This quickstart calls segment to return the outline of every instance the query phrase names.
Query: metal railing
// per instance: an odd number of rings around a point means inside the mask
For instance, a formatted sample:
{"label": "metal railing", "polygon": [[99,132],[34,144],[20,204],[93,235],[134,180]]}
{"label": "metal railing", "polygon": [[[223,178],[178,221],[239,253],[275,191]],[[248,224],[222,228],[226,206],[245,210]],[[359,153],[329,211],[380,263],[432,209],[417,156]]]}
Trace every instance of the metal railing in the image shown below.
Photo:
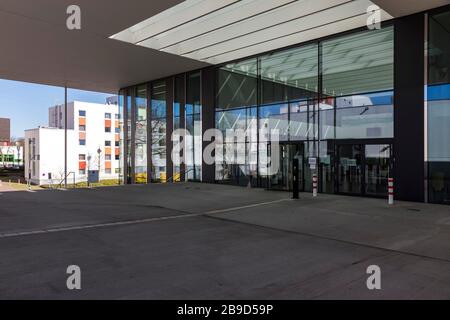
{"label": "metal railing", "polygon": [[[192,169],[180,171],[179,173],[175,173],[180,176],[179,177],[180,181],[178,182],[187,182],[187,181],[186,177],[189,172],[194,171],[196,170],[194,168],[190,168]],[[170,178],[166,180],[166,183],[174,182],[175,176],[175,174],[174,173]],[[185,177],[184,181],[181,180],[181,176],[183,172]]]}
{"label": "metal railing", "polygon": [[76,188],[76,177],[75,172],[69,172],[66,176],[66,177],[61,180],[57,187],[58,188],[62,188],[62,185],[72,173],[73,175],[73,188]]}

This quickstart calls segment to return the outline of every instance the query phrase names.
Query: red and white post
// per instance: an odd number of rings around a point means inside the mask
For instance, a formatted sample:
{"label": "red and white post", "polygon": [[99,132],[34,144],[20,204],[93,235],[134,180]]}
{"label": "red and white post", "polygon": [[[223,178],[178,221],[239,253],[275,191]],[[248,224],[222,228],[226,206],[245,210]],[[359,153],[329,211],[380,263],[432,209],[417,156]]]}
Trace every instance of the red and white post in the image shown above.
{"label": "red and white post", "polygon": [[389,200],[389,205],[393,205],[394,203],[394,178],[389,178],[388,181],[388,188]]}
{"label": "red and white post", "polygon": [[313,174],[312,180],[313,184],[313,197],[317,197],[318,195],[318,179],[317,174]]}

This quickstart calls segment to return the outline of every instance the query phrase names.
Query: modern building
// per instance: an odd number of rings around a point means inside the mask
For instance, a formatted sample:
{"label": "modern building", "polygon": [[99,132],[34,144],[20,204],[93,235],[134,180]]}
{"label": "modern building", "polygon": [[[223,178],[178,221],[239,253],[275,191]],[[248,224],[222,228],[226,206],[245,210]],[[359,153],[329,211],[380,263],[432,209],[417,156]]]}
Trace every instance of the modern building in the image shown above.
{"label": "modern building", "polygon": [[[58,20],[66,9],[60,2],[45,2],[37,11],[19,0],[10,3],[0,19],[0,36],[4,43],[0,64],[1,76],[11,79],[106,92],[120,91],[119,106],[122,115],[121,176],[124,183],[189,180],[287,190],[293,189],[293,158],[301,162],[299,188],[310,192],[313,173],[319,176],[319,192],[350,195],[387,197],[387,177],[395,178],[396,199],[450,204],[450,93],[449,0],[241,0],[212,0],[120,1],[100,0],[83,3],[82,12],[89,12],[89,20],[82,24],[82,32],[70,30]],[[202,155],[210,146],[211,139],[224,156],[208,162]],[[171,155],[179,144],[184,145],[186,164],[173,163]],[[224,140],[205,137],[210,128],[221,130],[225,136]],[[276,141],[266,134],[272,130],[278,132],[281,146],[277,152]],[[171,134],[178,129],[187,129],[191,134],[185,137],[177,133],[173,143]],[[280,162],[275,173],[267,169],[273,162]]]}
{"label": "modern building", "polygon": [[7,145],[10,141],[11,134],[10,131],[10,119],[4,118],[0,118],[0,145]]}
{"label": "modern building", "polygon": [[[113,104],[98,104],[75,101],[68,104],[67,109],[67,169],[68,175],[67,180],[69,184],[73,182],[86,182],[90,173],[102,180],[117,180],[119,176],[119,121],[118,106]],[[64,180],[65,174],[65,132],[64,127],[65,119],[64,106],[58,105],[49,109],[49,126],[25,131],[25,177],[29,177],[32,183],[41,185],[52,184],[57,184]]]}
{"label": "modern building", "polygon": [[[332,9],[321,11],[323,3],[319,1],[306,6],[303,1],[263,1],[263,7],[257,7],[255,1],[221,2],[214,11],[201,1],[187,1],[113,36],[117,39],[207,62],[214,65],[196,71],[179,74],[121,89],[120,106],[124,121],[124,181],[130,183],[160,181],[161,172],[169,178],[181,173],[182,179],[284,190],[293,189],[293,158],[300,160],[300,191],[311,191],[313,173],[318,175],[320,192],[326,193],[388,197],[388,178],[395,178],[397,199],[450,204],[450,7],[445,7],[395,19],[383,10],[378,12],[383,20],[379,27],[365,23],[371,17],[366,13],[371,1],[332,1],[337,15],[346,22],[330,22]],[[215,165],[202,162],[203,151],[212,141],[202,141],[203,134],[212,127],[223,131],[224,140],[215,145],[227,155],[228,149],[243,161],[234,161],[233,157],[216,158]],[[174,145],[172,132],[180,128],[186,128],[191,134],[186,140],[186,158],[191,158],[190,165],[174,165],[170,156]],[[274,155],[270,140],[262,139],[262,129],[279,132],[280,146]],[[227,135],[240,129],[247,133],[246,140],[227,139]],[[267,173],[267,165],[276,157],[280,167],[274,172]],[[352,18],[346,17],[352,10],[363,14]],[[148,181],[136,178],[143,172],[148,173]]]}

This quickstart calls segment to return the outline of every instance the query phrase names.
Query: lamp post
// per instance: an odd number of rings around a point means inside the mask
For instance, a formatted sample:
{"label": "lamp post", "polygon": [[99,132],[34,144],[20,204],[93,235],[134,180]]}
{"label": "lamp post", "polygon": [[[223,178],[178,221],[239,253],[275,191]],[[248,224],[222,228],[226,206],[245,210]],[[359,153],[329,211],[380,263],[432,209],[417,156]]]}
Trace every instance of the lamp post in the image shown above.
{"label": "lamp post", "polygon": [[100,178],[101,164],[101,155],[102,151],[100,147],[99,147],[97,151],[98,157],[98,179],[99,181],[97,182],[100,182]]}

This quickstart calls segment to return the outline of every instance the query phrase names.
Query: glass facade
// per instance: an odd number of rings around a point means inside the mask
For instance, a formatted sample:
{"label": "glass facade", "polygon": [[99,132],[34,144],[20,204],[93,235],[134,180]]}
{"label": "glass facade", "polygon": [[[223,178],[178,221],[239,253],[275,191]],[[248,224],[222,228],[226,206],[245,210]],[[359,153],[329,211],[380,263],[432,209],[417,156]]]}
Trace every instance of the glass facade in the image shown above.
{"label": "glass facade", "polygon": [[450,11],[429,16],[428,80],[427,99],[427,162],[428,198],[429,202],[435,203],[450,204],[450,40]]}
{"label": "glass facade", "polygon": [[[393,177],[395,96],[394,81],[394,23],[387,24],[378,30],[359,30],[229,63],[214,67],[213,74],[205,79],[203,70],[183,74],[122,90],[122,121],[123,181],[129,183],[200,181],[205,179],[205,164],[202,160],[203,147],[202,132],[210,128],[219,129],[224,139],[216,139],[216,156],[213,177],[207,179],[220,183],[285,190],[292,190],[294,184],[292,166],[294,159],[299,161],[299,190],[311,192],[313,175],[318,175],[319,192],[352,194],[387,197],[387,178]],[[450,203],[450,75],[449,12],[442,12],[429,15],[428,79],[426,108],[427,130],[426,166],[427,170],[428,200],[435,203]],[[205,82],[214,83],[214,92],[207,102],[203,102]],[[178,148],[181,162],[169,161],[170,153]],[[169,142],[167,134],[173,121],[174,134]],[[279,140],[279,148],[274,150],[275,140]],[[274,163],[278,164],[275,170],[268,170]],[[214,114],[214,126],[212,122],[210,111]],[[173,177],[167,176],[173,171]]]}
{"label": "glass facade", "polygon": [[[318,174],[321,192],[338,193],[340,180],[349,178],[348,172],[341,178],[339,173],[338,150],[345,140],[359,140],[360,150],[371,150],[364,145],[373,144],[375,139],[388,140],[394,137],[394,27],[388,26],[380,30],[364,31],[290,49],[282,50],[248,60],[228,64],[218,68],[216,74],[216,127],[224,134],[223,150],[224,158],[216,160],[216,181],[239,185],[250,185],[287,190],[292,189],[291,169],[293,158],[299,159],[301,163],[301,175],[300,190],[311,191],[312,175]],[[355,193],[370,194],[373,189],[369,181],[362,180],[359,185],[354,185]],[[272,154],[273,141],[266,137],[274,132],[278,137],[281,145],[279,152]],[[376,189],[375,195],[387,195],[387,176],[378,171],[386,190]],[[275,159],[279,163],[278,170],[269,173],[268,166]],[[361,179],[368,176],[370,168],[361,166]],[[315,160],[317,165],[307,165]]]}

